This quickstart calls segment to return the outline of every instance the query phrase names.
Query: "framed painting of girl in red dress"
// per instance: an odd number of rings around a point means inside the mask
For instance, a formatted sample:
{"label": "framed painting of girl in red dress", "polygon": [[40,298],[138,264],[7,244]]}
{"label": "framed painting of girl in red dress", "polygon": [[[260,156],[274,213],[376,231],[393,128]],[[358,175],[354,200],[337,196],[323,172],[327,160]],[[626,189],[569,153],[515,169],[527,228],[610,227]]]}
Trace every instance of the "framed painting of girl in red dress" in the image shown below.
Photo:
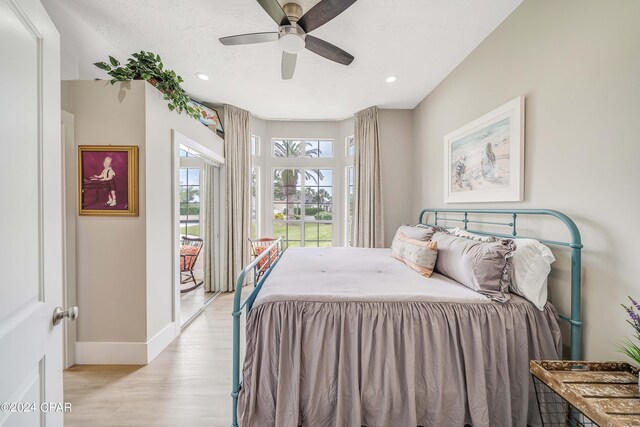
{"label": "framed painting of girl in red dress", "polygon": [[138,216],[138,146],[112,146],[79,146],[78,155],[78,202],[80,215],[107,216]]}

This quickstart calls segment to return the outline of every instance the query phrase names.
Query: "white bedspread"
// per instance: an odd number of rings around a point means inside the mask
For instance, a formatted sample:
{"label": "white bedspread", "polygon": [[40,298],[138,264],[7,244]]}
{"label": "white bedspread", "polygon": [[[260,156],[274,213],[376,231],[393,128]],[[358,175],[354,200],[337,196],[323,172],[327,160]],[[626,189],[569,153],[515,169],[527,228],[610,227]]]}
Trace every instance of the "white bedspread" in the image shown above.
{"label": "white bedspread", "polygon": [[419,302],[492,303],[488,298],[445,276],[435,273],[429,278],[424,277],[401,262],[391,257],[391,249],[334,248],[291,248],[287,250],[266,281],[255,302],[255,306],[269,302],[288,301],[294,300],[299,301],[333,302],[340,301],[398,302],[408,301]]}

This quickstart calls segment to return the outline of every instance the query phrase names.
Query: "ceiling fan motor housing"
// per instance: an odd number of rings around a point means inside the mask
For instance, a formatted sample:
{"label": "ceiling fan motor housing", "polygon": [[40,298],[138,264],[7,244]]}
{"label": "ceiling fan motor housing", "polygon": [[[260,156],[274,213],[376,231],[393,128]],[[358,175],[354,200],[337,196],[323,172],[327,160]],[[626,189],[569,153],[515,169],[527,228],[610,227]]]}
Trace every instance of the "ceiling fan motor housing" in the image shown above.
{"label": "ceiling fan motor housing", "polygon": [[297,22],[303,14],[303,10],[301,6],[300,5],[296,3],[290,2],[291,3],[287,3],[283,6],[283,10],[291,22]]}

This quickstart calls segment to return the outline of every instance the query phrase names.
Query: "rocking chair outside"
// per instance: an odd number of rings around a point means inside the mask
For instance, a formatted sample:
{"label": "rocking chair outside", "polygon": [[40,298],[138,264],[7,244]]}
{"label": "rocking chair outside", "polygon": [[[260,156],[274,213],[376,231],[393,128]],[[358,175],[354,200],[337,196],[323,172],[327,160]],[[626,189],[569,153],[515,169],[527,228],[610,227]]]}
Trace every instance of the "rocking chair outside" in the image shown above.
{"label": "rocking chair outside", "polygon": [[[249,239],[251,250],[251,254],[254,259],[267,249],[276,239],[274,238],[267,237],[261,238],[255,240]],[[260,260],[255,278],[256,282],[261,278],[268,269],[272,263],[278,258],[278,248],[273,248],[270,255]]]}
{"label": "rocking chair outside", "polygon": [[184,236],[182,239],[180,251],[180,262],[181,284],[185,284],[192,281],[194,285],[188,288],[180,290],[181,293],[187,293],[197,288],[202,285],[204,281],[197,282],[193,272],[198,257],[203,245],[203,240],[200,238],[192,238]]}

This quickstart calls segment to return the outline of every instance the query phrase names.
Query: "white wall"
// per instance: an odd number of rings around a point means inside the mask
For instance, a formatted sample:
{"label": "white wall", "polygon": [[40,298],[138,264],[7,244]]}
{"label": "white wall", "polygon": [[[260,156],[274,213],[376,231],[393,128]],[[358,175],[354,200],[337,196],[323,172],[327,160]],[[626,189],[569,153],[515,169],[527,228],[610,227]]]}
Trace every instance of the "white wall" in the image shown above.
{"label": "white wall", "polygon": [[114,56],[122,61],[126,58],[124,53],[101,36],[82,19],[62,0],[40,0],[54,23],[60,34],[61,58],[61,80],[87,79],[95,74],[94,62],[108,61],[108,55]]}
{"label": "white wall", "polygon": [[413,224],[417,223],[418,213],[414,208],[413,187],[413,123],[412,110],[389,110],[381,109],[379,113],[379,133],[381,157],[381,171],[384,214],[385,240],[386,246],[390,246],[393,238],[398,227],[404,223]]}
{"label": "white wall", "polygon": [[[638,161],[640,157],[640,106],[640,3],[635,0],[619,0],[614,2],[570,0],[525,0],[473,53],[418,105],[414,112],[415,170],[414,212],[425,206],[443,207],[443,136],[520,94],[526,96],[525,202],[485,205],[474,204],[473,207],[552,208],[565,212],[576,221],[582,233],[585,247],[583,261],[583,303],[585,356],[590,359],[622,359],[614,347],[631,332],[620,305],[629,294],[640,298],[640,247],[638,243],[640,236],[634,220],[640,208],[637,185],[640,180]],[[561,258],[551,278],[552,300],[565,312],[568,307],[568,257],[560,253]],[[533,232],[538,230],[537,222],[529,221],[525,226]]]}
{"label": "white wall", "polygon": [[[216,134],[193,119],[168,110],[160,92],[144,81],[113,84],[103,81],[73,81],[62,83],[62,109],[75,115],[75,145],[139,145],[139,181],[140,215],[136,217],[98,217],[76,216],[76,246],[77,302],[82,314],[78,320],[79,363],[145,363],[156,355],[175,335],[173,303],[174,299],[173,268],[174,240],[172,185],[172,129],[176,130],[217,154],[223,157],[223,142]],[[78,163],[74,155],[66,161]],[[77,180],[76,175],[66,178]],[[108,353],[106,359],[101,353]]]}
{"label": "white wall", "polygon": [[[146,216],[146,195],[144,191],[139,191],[139,217],[102,217],[76,216],[76,231],[77,301],[81,314],[77,321],[77,340],[87,342],[145,342],[147,338],[146,323],[146,275],[145,266],[146,238],[145,234]],[[139,147],[139,165],[140,189],[144,190],[146,183],[145,111],[145,87],[136,84],[111,86],[108,82],[62,82],[62,109],[74,114],[75,128],[75,145],[134,145]],[[69,163],[77,165],[77,149],[74,156],[65,160]],[[77,186],[77,176],[73,175],[66,179],[74,179]],[[70,206],[69,210],[78,212],[76,206]]]}
{"label": "white wall", "polygon": [[146,257],[147,293],[147,337],[152,338],[172,321],[173,295],[172,291],[173,253],[175,249],[173,245],[173,213],[171,163],[172,165],[172,130],[177,130],[185,136],[224,158],[223,140],[214,132],[187,115],[169,111],[161,93],[150,85],[138,82],[146,88],[146,130],[147,148],[146,171],[147,231],[146,235],[147,251]]}

